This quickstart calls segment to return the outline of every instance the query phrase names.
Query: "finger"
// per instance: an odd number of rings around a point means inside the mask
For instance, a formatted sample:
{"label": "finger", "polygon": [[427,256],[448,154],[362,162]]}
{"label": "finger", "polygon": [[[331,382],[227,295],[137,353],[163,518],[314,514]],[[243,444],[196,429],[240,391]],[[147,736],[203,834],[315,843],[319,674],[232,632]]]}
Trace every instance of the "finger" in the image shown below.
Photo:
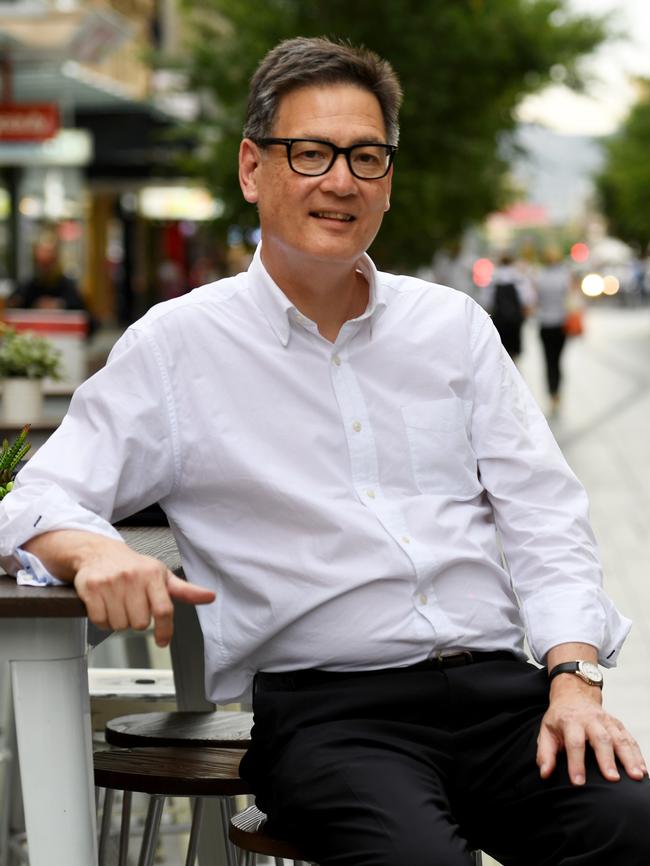
{"label": "finger", "polygon": [[89,620],[100,629],[106,630],[110,629],[106,607],[101,596],[90,593],[83,584],[81,588],[77,587],[80,598],[84,602]]}
{"label": "finger", "polygon": [[[75,578],[75,586],[86,606],[90,618],[100,627],[106,629],[120,630],[128,627],[128,622],[123,600],[123,593],[112,583],[95,574],[86,575],[79,572]],[[94,617],[97,610],[98,618]]]}
{"label": "finger", "polygon": [[216,595],[213,591],[190,583],[170,573],[170,577],[167,585],[170,596],[179,601],[194,604],[203,604],[210,603],[215,600]]}
{"label": "finger", "polygon": [[616,781],[620,779],[620,775],[616,765],[613,738],[607,728],[601,724],[589,726],[588,733],[588,739],[596,758],[597,763],[603,776],[610,781]]}
{"label": "finger", "polygon": [[169,580],[174,576],[167,572],[158,580],[152,581],[148,586],[148,599],[151,613],[154,620],[154,638],[157,645],[162,648],[166,647],[170,643],[173,633],[173,606],[168,589]]}
{"label": "finger", "polygon": [[124,597],[122,593],[118,593],[114,587],[112,587],[102,594],[107,613],[107,619],[110,628],[116,631],[128,629],[129,622]]}
{"label": "finger", "polygon": [[556,766],[558,748],[558,743],[556,738],[544,724],[542,726],[538,737],[536,761],[540,771],[540,776],[544,779],[549,778]]}
{"label": "finger", "polygon": [[574,785],[583,785],[585,782],[585,746],[586,736],[584,728],[580,725],[571,725],[566,728],[564,735],[564,743],[567,759],[569,778]]}
{"label": "finger", "polygon": [[641,779],[648,774],[647,766],[637,742],[622,724],[618,722],[612,732],[613,746],[616,756],[619,760],[628,776],[634,779]]}
{"label": "finger", "polygon": [[128,627],[140,631],[144,630],[149,626],[152,616],[149,598],[147,594],[145,586],[133,582],[133,585],[129,586],[125,595],[124,601],[128,623]]}

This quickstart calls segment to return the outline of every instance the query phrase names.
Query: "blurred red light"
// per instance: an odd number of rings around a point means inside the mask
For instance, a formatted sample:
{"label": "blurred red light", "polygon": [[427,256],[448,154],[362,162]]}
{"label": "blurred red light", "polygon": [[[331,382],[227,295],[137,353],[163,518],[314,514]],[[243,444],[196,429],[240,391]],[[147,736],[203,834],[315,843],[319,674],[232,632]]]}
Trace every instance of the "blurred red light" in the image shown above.
{"label": "blurred red light", "polygon": [[472,268],[472,277],[473,281],[478,287],[483,288],[487,286],[490,283],[494,269],[494,265],[490,259],[482,258],[475,261]]}
{"label": "blurred red light", "polygon": [[587,244],[579,242],[572,245],[570,252],[571,259],[576,262],[583,262],[587,260],[589,256],[589,248]]}

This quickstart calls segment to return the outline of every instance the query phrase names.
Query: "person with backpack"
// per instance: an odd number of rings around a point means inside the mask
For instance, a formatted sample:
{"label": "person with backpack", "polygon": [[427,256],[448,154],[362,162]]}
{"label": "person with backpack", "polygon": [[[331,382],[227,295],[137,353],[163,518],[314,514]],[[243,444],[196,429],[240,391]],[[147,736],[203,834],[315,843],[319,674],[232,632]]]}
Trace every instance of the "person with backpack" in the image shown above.
{"label": "person with backpack", "polygon": [[500,257],[491,281],[487,288],[484,307],[490,312],[495,327],[508,354],[515,360],[521,352],[521,332],[522,326],[534,302],[534,293],[532,285],[526,276],[518,268],[512,255],[504,252]]}

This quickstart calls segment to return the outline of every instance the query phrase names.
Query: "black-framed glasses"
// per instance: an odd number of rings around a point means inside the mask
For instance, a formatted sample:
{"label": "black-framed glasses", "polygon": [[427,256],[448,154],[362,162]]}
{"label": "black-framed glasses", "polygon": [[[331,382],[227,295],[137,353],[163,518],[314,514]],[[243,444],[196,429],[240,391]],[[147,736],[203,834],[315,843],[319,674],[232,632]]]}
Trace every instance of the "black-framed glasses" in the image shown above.
{"label": "black-framed glasses", "polygon": [[367,180],[384,178],[392,165],[397,146],[372,142],[363,142],[347,147],[339,147],[330,142],[316,139],[290,138],[258,138],[253,140],[258,146],[281,145],[285,146],[289,165],[294,172],[307,176],[320,176],[326,174],[332,167],[339,154],[344,154],[351,173],[357,178]]}

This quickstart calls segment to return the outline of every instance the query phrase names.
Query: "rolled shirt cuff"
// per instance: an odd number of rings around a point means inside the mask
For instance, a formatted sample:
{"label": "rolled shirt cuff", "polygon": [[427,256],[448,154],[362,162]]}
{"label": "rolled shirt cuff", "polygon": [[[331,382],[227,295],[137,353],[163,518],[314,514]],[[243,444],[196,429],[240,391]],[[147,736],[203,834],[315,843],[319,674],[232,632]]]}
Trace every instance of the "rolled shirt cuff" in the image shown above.
{"label": "rolled shirt cuff", "polygon": [[621,614],[600,587],[582,587],[554,592],[537,593],[521,605],[530,649],[535,660],[543,665],[550,649],[564,643],[587,643],[598,649],[598,662],[607,669],[616,666],[620,650],[633,623]]}
{"label": "rolled shirt cuff", "polygon": [[21,566],[17,571],[15,576],[16,580],[19,585],[42,587],[49,586],[58,586],[65,585],[66,582],[59,579],[50,573],[37,556],[21,548],[16,548],[15,555]]}

